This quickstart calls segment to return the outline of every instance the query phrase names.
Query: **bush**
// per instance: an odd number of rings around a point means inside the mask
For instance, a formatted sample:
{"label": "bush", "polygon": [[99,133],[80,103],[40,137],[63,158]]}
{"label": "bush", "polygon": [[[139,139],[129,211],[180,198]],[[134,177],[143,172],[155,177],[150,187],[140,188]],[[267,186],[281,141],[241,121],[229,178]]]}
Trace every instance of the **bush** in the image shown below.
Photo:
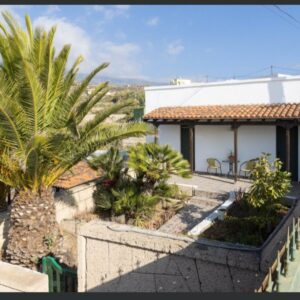
{"label": "bush", "polygon": [[[106,154],[93,158],[90,164],[96,170],[100,168],[105,172],[105,180],[98,185],[94,194],[95,204],[98,209],[109,211],[111,216],[125,214],[127,220],[134,219],[135,224],[141,225],[146,220],[150,218],[154,211],[159,201],[172,202],[169,206],[176,208],[182,207],[187,196],[179,190],[178,186],[172,185],[168,185],[167,181],[172,173],[184,177],[189,177],[191,173],[188,162],[181,157],[183,156],[168,146],[161,146],[154,144],[140,144],[130,148],[128,158],[128,165],[133,173],[131,177],[125,163],[125,159],[122,159],[119,150],[111,148]],[[173,197],[179,200],[174,202]]]}
{"label": "bush", "polygon": [[251,175],[253,182],[248,193],[248,197],[247,198],[249,202],[253,207],[260,208],[263,210],[269,210],[276,205],[280,204],[283,198],[289,190],[291,186],[291,174],[287,172],[282,170],[282,162],[278,159],[276,159],[272,162],[269,161],[270,154],[266,154],[264,153],[259,159]]}
{"label": "bush", "polygon": [[148,144],[139,144],[129,149],[129,155],[128,166],[135,172],[136,178],[139,183],[147,188],[152,189],[158,184],[166,182],[170,177],[172,175],[176,175],[180,176],[184,178],[191,178],[191,172],[189,164],[187,160],[183,159],[182,154],[172,149],[169,145],[161,146],[154,143],[150,143]]}
{"label": "bush", "polygon": [[122,173],[124,170],[124,166],[125,158],[120,155],[120,150],[116,147],[111,147],[107,152],[101,155],[95,156],[97,155],[92,155],[92,157],[88,162],[91,168],[98,171],[103,171],[104,173],[104,177],[110,180],[116,181],[121,177]]}

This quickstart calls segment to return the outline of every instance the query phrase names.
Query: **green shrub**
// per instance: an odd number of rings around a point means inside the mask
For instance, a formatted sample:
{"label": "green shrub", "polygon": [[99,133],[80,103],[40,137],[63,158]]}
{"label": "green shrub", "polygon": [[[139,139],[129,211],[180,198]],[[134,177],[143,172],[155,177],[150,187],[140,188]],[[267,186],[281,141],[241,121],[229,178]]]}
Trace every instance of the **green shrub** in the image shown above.
{"label": "green shrub", "polygon": [[173,184],[168,184],[164,182],[162,183],[161,183],[154,188],[154,193],[158,195],[163,198],[172,198],[182,200],[186,200],[188,197],[188,195],[180,190],[180,189],[177,185]]}
{"label": "green shrub", "polygon": [[98,171],[101,170],[104,172],[104,176],[108,179],[116,181],[121,177],[124,170],[125,164],[124,166],[125,159],[120,154],[120,150],[116,147],[111,147],[105,154],[99,155],[98,156],[94,155],[92,157],[88,162],[91,168]]}
{"label": "green shrub", "polygon": [[140,193],[139,189],[133,184],[126,186],[119,190],[112,189],[113,194],[117,200],[113,203],[113,213],[117,215],[125,213],[128,218],[132,218],[134,219],[138,216],[143,217],[141,216],[147,217],[151,215],[154,211],[154,207],[160,199],[157,195],[151,195]]}
{"label": "green shrub", "polygon": [[171,175],[176,175],[180,176],[184,178],[191,178],[191,172],[189,164],[187,160],[183,159],[182,154],[177,151],[173,150],[169,145],[161,146],[154,143],[150,143],[148,144],[139,144],[129,149],[129,155],[128,166],[135,172],[137,181],[151,189],[157,184],[165,182],[169,179]]}
{"label": "green shrub", "polygon": [[111,191],[107,189],[105,189],[101,186],[97,186],[97,189],[94,191],[93,196],[96,208],[102,210],[110,210],[112,209],[115,198]]}
{"label": "green shrub", "polygon": [[[189,165],[187,161],[183,159],[181,154],[167,146],[161,146],[154,144],[140,144],[130,148],[128,157],[128,168],[127,166],[118,149],[111,148],[106,154],[93,158],[90,163],[94,170],[102,169],[105,173],[104,177],[110,180],[105,180],[97,186],[94,196],[96,207],[101,210],[106,210],[110,212],[111,216],[125,214],[127,220],[133,219],[135,224],[142,225],[153,213],[159,201],[171,201],[168,207],[178,208],[182,207],[187,197],[176,185],[166,184],[172,173],[184,177],[189,177],[191,173]],[[129,167],[134,174],[130,176],[128,170]],[[174,198],[179,200],[174,202]]]}
{"label": "green shrub", "polygon": [[259,159],[254,169],[251,174],[251,178],[253,182],[249,190],[247,198],[250,204],[254,207],[260,208],[263,210],[269,210],[275,205],[280,204],[283,198],[289,190],[291,186],[291,174],[287,172],[282,170],[282,162],[278,159],[276,159],[272,162],[269,161],[270,154],[263,154]]}

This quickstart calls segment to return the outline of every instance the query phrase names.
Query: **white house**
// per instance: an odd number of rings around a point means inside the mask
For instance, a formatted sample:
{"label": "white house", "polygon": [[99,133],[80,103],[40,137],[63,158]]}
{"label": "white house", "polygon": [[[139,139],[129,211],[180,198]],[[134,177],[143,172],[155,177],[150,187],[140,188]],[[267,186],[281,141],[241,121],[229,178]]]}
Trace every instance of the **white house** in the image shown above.
{"label": "white house", "polygon": [[[237,174],[241,163],[257,157],[263,152],[271,153],[272,158],[278,157],[283,161],[285,169],[290,171],[294,181],[300,181],[299,138],[300,130],[298,130],[300,117],[300,76],[276,75],[271,77],[243,80],[234,80],[205,83],[194,83],[180,86],[176,85],[145,87],[145,113],[144,120],[155,125],[158,129],[158,144],[169,144],[177,150],[182,152],[183,156],[190,161],[191,166],[194,171],[207,172],[207,158],[217,158],[220,162],[227,160],[231,151],[237,160],[234,169]],[[228,172],[229,164],[225,162],[221,164],[223,173]]]}

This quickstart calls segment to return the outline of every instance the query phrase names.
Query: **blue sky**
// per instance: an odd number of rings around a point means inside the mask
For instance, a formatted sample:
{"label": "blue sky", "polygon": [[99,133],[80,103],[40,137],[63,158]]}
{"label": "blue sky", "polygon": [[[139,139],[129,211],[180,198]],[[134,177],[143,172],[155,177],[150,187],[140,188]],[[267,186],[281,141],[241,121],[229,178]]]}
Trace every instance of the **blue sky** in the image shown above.
{"label": "blue sky", "polygon": [[167,81],[175,77],[185,77],[200,81],[208,75],[209,80],[242,76],[266,75],[270,72],[268,68],[272,65],[281,67],[273,70],[282,73],[300,73],[300,6],[279,6],[299,20],[298,24],[279,12],[274,6],[250,5],[229,6],[205,5],[182,6],[108,5],[79,5],[75,6],[67,5],[54,6],[40,5],[25,5],[7,6],[1,5],[0,10],[9,10],[21,21],[27,12],[31,17],[35,25],[42,25],[48,28],[54,24],[58,24],[56,45],[59,49],[65,43],[72,43],[72,59],[81,54],[86,58],[81,69],[85,74],[103,61],[109,61],[111,65],[103,75],[116,77],[141,78],[156,81]]}

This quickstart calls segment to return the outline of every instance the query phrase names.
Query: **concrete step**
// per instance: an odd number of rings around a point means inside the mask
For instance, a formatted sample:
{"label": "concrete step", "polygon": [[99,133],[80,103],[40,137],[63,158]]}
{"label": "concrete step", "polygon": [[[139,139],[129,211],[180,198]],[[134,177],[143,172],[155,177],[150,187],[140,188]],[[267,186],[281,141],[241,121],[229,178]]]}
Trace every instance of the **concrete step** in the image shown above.
{"label": "concrete step", "polygon": [[197,189],[196,188],[194,192],[194,196],[196,196],[206,198],[212,199],[225,201],[229,197],[229,193],[223,192],[225,193],[219,192],[214,192],[208,191]]}

